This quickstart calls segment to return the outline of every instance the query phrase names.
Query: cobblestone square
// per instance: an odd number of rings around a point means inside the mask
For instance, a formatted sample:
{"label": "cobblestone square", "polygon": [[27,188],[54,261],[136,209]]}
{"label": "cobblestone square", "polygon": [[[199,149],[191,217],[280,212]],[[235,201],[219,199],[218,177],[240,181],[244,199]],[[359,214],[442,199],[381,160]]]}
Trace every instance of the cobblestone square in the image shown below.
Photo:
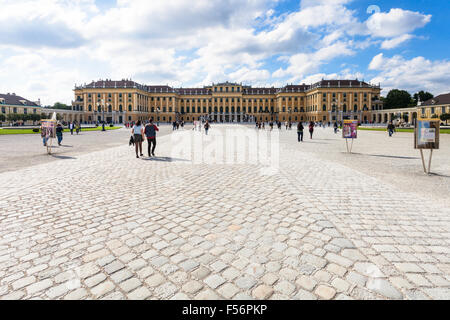
{"label": "cobblestone square", "polygon": [[[79,154],[72,150],[64,157],[35,161],[19,166],[13,163],[20,160],[20,153],[8,158],[4,153],[14,153],[14,148],[31,149],[40,143],[39,137],[15,137],[15,142],[2,143],[3,164],[0,176],[0,299],[295,299],[450,299],[450,136],[441,135],[441,148],[433,155],[432,176],[424,175],[418,151],[413,149],[412,133],[398,133],[391,139],[383,132],[360,132],[351,155],[345,152],[345,141],[330,128],[317,128],[313,139],[298,143],[295,129],[276,132],[276,162],[269,164],[273,170],[267,170],[267,163],[241,161],[239,150],[226,162],[199,161],[196,149],[190,154],[183,154],[180,144],[197,139],[207,148],[209,139],[231,132],[257,132],[251,125],[213,125],[208,138],[202,132],[192,131],[192,124],[174,134],[168,127],[163,128],[164,135],[159,136],[155,158],[135,158],[134,148],[128,146],[129,130],[122,129],[110,134],[115,142]],[[248,158],[260,149],[248,147]],[[76,143],[77,137],[67,137],[67,144]]]}

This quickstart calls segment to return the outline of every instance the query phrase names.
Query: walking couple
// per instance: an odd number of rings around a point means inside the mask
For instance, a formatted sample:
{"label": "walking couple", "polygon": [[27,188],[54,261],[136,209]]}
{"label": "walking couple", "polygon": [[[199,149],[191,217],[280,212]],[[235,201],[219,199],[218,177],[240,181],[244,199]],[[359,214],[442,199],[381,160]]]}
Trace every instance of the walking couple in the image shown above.
{"label": "walking couple", "polygon": [[142,145],[144,134],[147,139],[148,145],[148,156],[151,157],[152,155],[155,156],[156,140],[156,131],[159,131],[159,128],[153,123],[153,119],[150,119],[149,123],[143,127],[140,120],[134,125],[132,129],[132,133],[134,136],[135,147],[136,153],[136,158],[139,158],[139,150],[140,152],[140,157],[144,156],[142,152]]}

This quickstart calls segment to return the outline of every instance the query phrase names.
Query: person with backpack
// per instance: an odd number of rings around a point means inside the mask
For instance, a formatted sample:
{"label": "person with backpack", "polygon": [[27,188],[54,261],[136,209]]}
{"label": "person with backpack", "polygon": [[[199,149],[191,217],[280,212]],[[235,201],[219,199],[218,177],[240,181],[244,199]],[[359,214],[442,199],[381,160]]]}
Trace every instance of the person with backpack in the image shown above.
{"label": "person with backpack", "polygon": [[56,129],[56,134],[58,142],[58,145],[61,146],[61,143],[63,139],[63,132],[64,130],[61,124],[59,123],[58,122]]}
{"label": "person with backpack", "polygon": [[80,124],[77,122],[75,126],[76,134],[78,135],[81,130],[80,128]]}
{"label": "person with backpack", "polygon": [[156,140],[156,131],[159,131],[159,128],[155,125],[153,123],[153,119],[150,119],[149,123],[145,126],[144,132],[147,139],[148,145],[148,153],[149,157],[154,156],[155,156]]}
{"label": "person with backpack", "polygon": [[298,140],[298,142],[303,142],[303,133],[304,127],[302,123],[300,121],[297,126]]}

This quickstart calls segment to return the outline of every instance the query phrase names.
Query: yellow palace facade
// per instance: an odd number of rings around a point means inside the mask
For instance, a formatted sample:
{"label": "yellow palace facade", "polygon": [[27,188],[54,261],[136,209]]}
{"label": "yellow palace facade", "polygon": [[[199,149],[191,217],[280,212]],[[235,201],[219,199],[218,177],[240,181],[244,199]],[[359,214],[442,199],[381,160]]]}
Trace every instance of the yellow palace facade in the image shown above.
{"label": "yellow palace facade", "polygon": [[281,88],[258,88],[230,82],[214,84],[200,88],[173,88],[169,86],[152,86],[142,85],[130,80],[101,80],[74,87],[75,99],[72,103],[73,110],[83,113],[82,122],[107,122],[122,123],[152,118],[161,122],[207,120],[221,122],[290,121],[307,121],[326,122],[341,121],[345,119],[356,119],[363,123],[373,122],[372,112],[384,109],[380,97],[381,89],[379,85],[374,85],[358,80],[323,80],[314,84],[288,85]]}

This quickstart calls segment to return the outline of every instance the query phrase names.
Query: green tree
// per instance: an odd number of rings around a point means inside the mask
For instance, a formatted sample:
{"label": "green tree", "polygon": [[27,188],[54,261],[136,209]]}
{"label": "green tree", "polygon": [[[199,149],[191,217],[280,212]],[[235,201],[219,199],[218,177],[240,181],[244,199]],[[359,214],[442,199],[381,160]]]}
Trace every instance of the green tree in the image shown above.
{"label": "green tree", "polygon": [[403,90],[394,89],[389,92],[387,96],[384,100],[384,109],[390,109],[405,108],[409,107],[414,104],[414,102],[412,98],[410,93],[404,90]]}
{"label": "green tree", "polygon": [[446,125],[447,125],[448,120],[450,120],[450,114],[448,113],[444,113],[446,114],[442,114],[440,117],[440,120],[443,121],[445,121]]}
{"label": "green tree", "polygon": [[0,114],[0,122],[2,122],[6,121],[6,116],[4,114]]}
{"label": "green tree", "polygon": [[413,98],[415,103],[415,105],[417,105],[419,100],[422,102],[424,102],[433,98],[434,98],[434,95],[428,92],[424,92],[423,90],[419,92],[414,94]]}
{"label": "green tree", "polygon": [[52,109],[56,109],[71,110],[71,106],[58,102],[57,102],[51,107],[49,108]]}

